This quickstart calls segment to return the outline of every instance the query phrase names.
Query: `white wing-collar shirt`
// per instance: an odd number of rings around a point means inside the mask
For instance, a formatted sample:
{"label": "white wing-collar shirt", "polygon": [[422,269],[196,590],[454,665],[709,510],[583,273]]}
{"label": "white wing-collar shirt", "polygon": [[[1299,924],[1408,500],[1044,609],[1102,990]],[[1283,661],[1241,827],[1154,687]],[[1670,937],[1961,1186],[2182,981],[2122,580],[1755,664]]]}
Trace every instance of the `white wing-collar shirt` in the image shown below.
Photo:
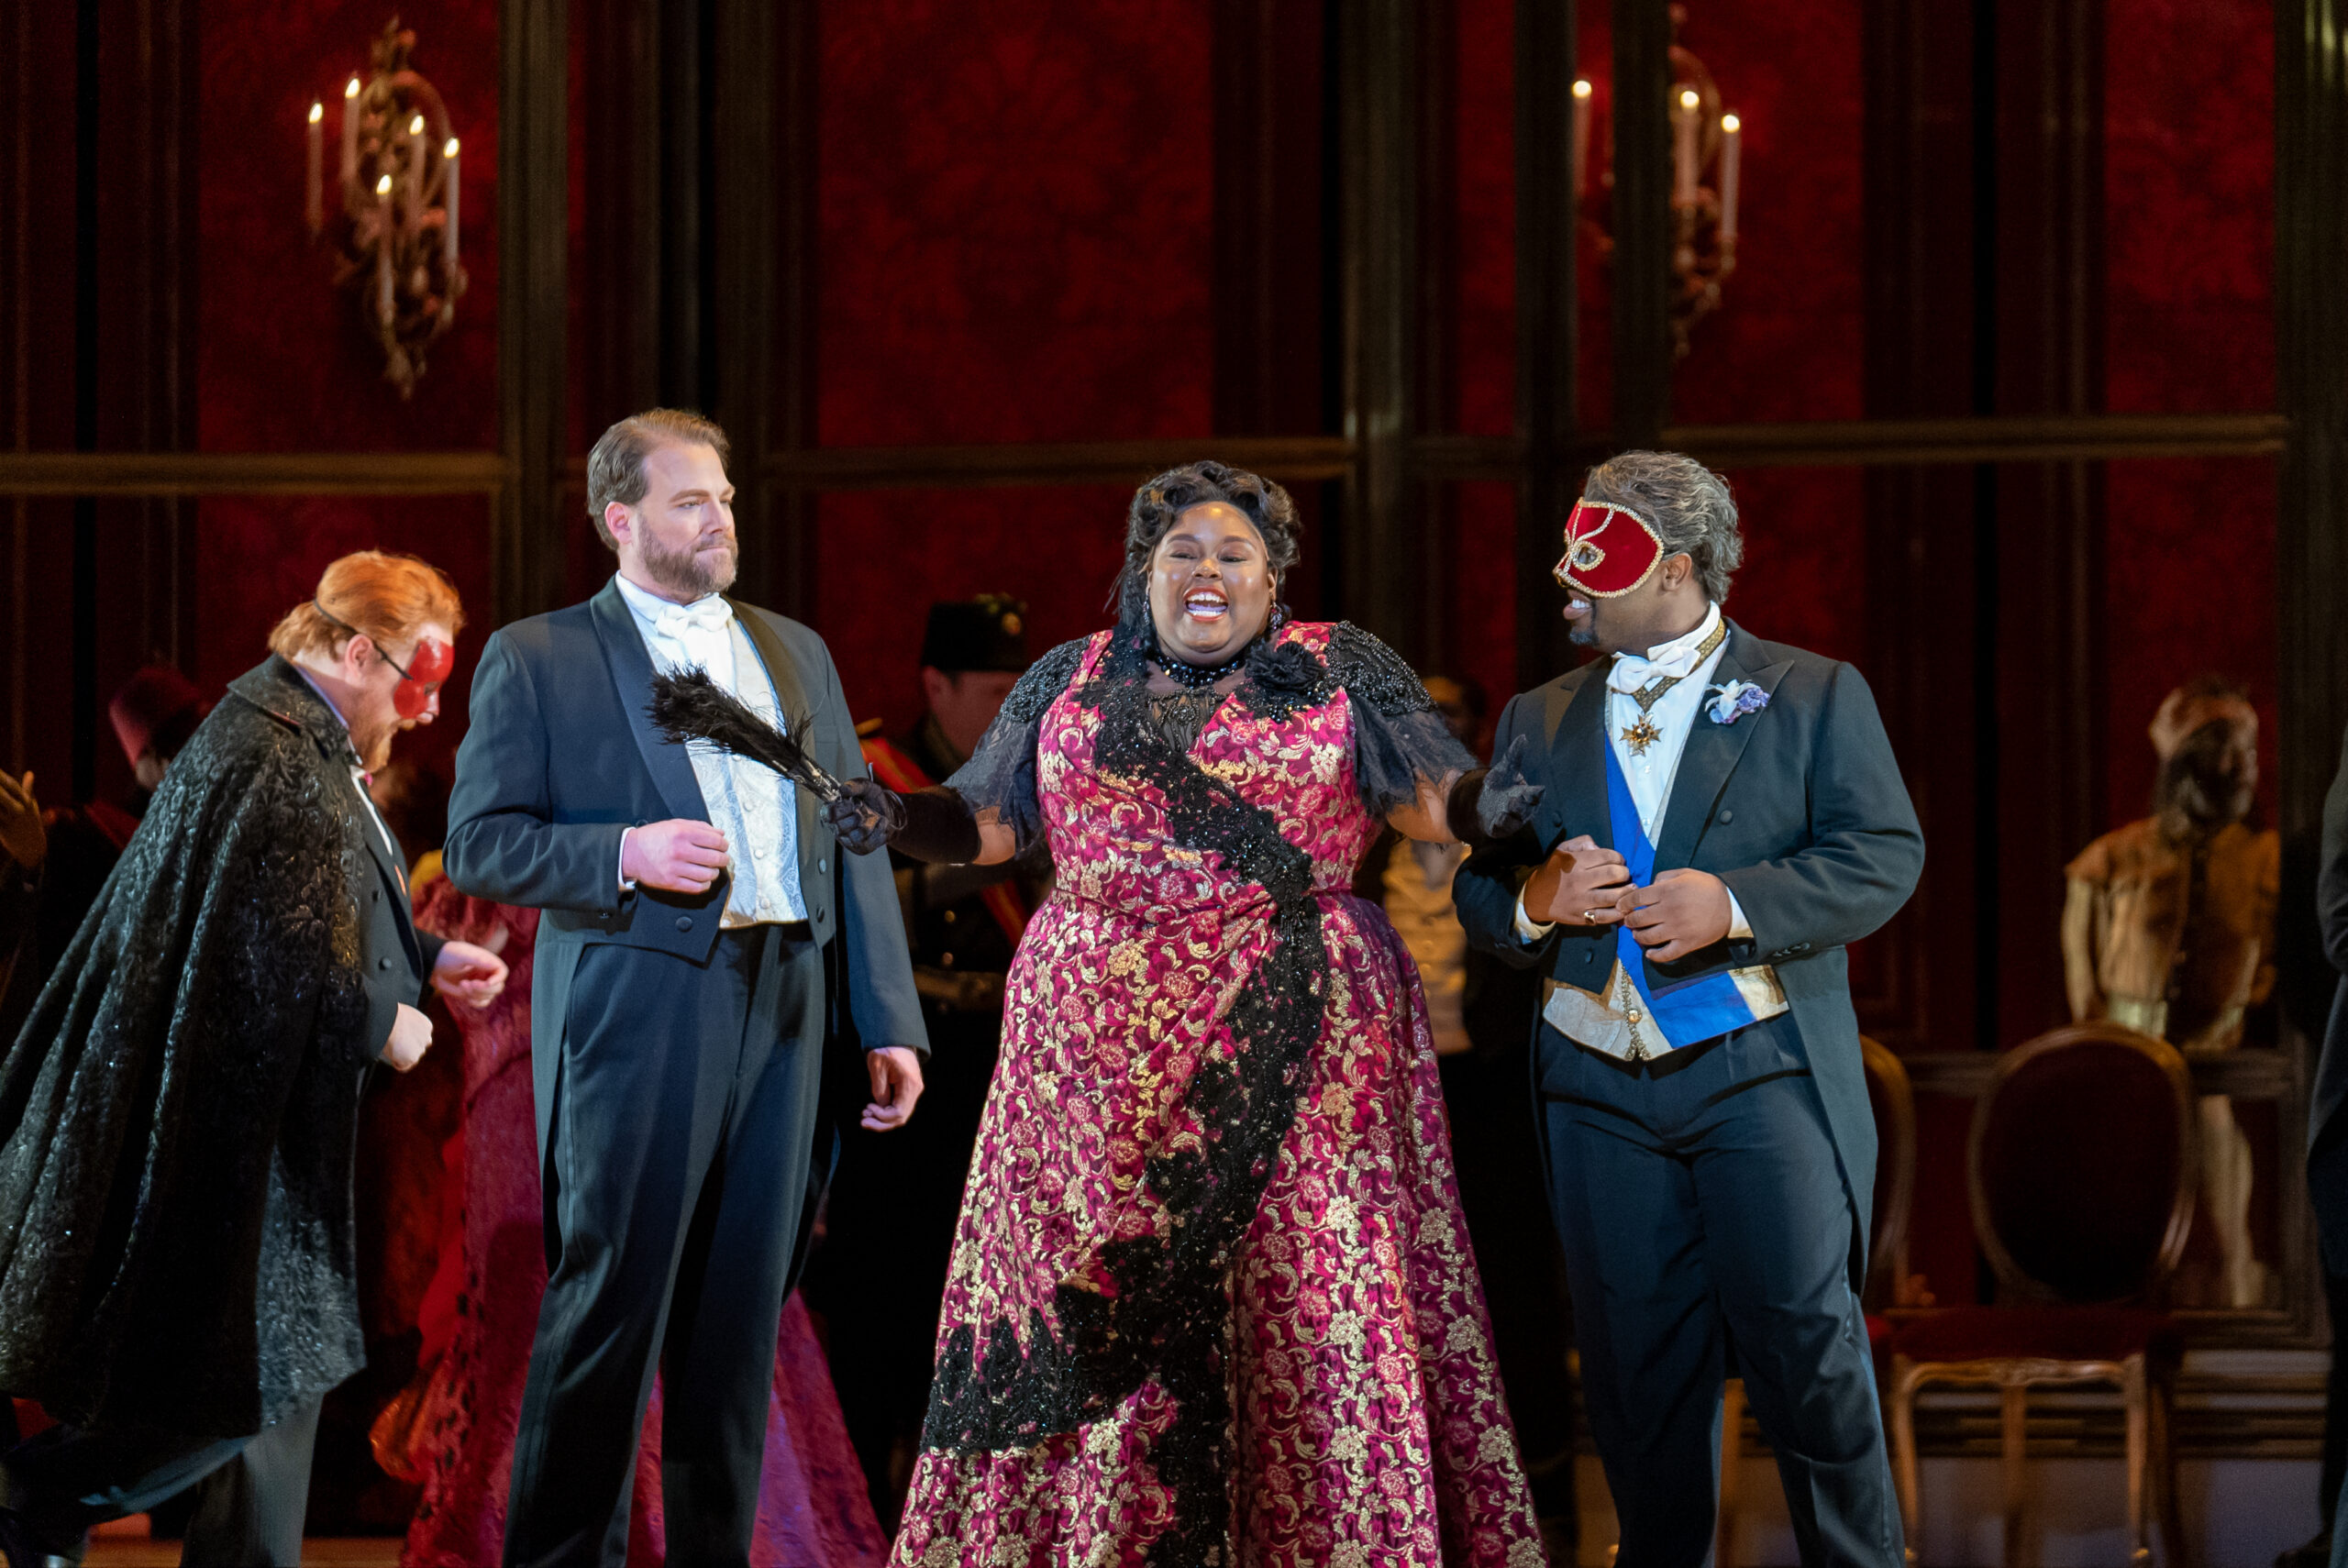
{"label": "white wing-collar shirt", "polygon": [[[726,837],[729,887],[721,929],[806,920],[799,878],[795,786],[772,770],[700,740],[687,749],[711,822]],[[781,730],[788,725],[763,663],[725,598],[713,592],[689,604],[677,604],[616,574],[614,580],[644,640],[655,668],[664,672],[705,668],[714,682]]]}

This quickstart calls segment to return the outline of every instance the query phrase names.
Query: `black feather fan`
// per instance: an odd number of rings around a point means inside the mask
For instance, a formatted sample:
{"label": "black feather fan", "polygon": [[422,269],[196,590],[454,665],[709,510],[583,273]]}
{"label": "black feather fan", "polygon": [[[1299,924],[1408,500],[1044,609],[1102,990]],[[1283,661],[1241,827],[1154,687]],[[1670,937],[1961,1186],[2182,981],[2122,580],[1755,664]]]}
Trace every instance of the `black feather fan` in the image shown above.
{"label": "black feather fan", "polygon": [[769,767],[828,802],[844,793],[840,781],[809,756],[798,742],[718,686],[704,669],[692,668],[654,676],[648,714],[654,725],[670,744],[682,745],[704,739],[726,751]]}

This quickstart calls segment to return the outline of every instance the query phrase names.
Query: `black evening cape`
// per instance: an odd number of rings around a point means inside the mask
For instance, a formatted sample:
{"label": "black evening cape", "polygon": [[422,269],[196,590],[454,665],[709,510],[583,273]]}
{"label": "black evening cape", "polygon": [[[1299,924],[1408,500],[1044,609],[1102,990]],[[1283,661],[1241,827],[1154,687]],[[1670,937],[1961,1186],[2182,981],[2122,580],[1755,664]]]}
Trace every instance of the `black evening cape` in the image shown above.
{"label": "black evening cape", "polygon": [[80,1425],[152,1427],[201,1439],[249,1435],[353,1374],[364,1361],[355,1274],[352,1177],[358,1101],[379,1043],[368,1041],[359,919],[349,874],[365,860],[349,744],[340,721],[291,666],[274,658],[239,679],[175,760],[141,825],[0,1066],[0,1387]]}

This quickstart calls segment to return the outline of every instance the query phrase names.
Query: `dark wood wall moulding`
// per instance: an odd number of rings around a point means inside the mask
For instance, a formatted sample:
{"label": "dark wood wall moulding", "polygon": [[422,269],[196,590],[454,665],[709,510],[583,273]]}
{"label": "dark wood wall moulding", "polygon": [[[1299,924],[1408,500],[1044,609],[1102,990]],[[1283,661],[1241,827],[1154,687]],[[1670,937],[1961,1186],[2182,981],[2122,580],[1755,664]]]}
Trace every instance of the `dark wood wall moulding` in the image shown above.
{"label": "dark wood wall moulding", "polygon": [[2289,418],[2274,413],[2213,414],[2061,414],[1988,417],[1669,427],[1661,432],[1664,445],[1689,452],[1718,467],[1800,466],[1918,466],[2103,461],[2152,458],[2274,455],[2281,452],[2291,429]]}
{"label": "dark wood wall moulding", "polygon": [[354,453],[81,452],[0,452],[0,495],[96,497],[167,497],[227,494],[367,495],[499,493],[515,473],[513,463],[499,452]]}
{"label": "dark wood wall moulding", "polygon": [[1028,486],[1115,483],[1134,484],[1168,467],[1202,458],[1214,458],[1289,483],[1346,478],[1355,457],[1355,446],[1341,436],[1213,436],[1123,441],[907,447],[819,447],[771,454],[765,471],[777,483],[797,490],[929,489],[969,485]]}

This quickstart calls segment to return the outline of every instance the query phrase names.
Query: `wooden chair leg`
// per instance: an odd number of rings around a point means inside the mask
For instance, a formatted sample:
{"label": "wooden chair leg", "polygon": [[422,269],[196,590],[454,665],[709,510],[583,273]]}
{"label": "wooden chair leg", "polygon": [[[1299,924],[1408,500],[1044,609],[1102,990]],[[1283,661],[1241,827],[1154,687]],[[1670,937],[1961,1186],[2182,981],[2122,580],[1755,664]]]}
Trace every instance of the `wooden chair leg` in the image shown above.
{"label": "wooden chair leg", "polygon": [[1722,1397],[1719,1495],[1717,1517],[1715,1562],[1718,1568],[1731,1568],[1734,1559],[1733,1550],[1739,1507],[1739,1485],[1741,1467],[1741,1430],[1745,1401],[1743,1380],[1732,1377],[1725,1382]]}
{"label": "wooden chair leg", "polygon": [[2144,1357],[2141,1354],[2130,1357],[2122,1364],[2121,1382],[2126,1421],[2125,1449],[2130,1562],[2137,1568],[2149,1568],[2151,1557],[2146,1523],[2146,1490],[2150,1415]]}
{"label": "wooden chair leg", "polygon": [[2191,1557],[2183,1525],[2175,1447],[2174,1383],[2165,1373],[2156,1373],[2149,1378],[2152,1480],[2158,1498],[2158,1518],[2165,1568],[2190,1568]]}
{"label": "wooden chair leg", "polygon": [[2000,1385],[2001,1418],[2001,1452],[2004,1508],[2002,1561],[2006,1568],[2021,1568],[2024,1559],[2024,1506],[2027,1480],[2026,1452],[2026,1416],[2027,1385],[2016,1380]]}
{"label": "wooden chair leg", "polygon": [[1905,1538],[1905,1560],[1911,1568],[1920,1563],[1921,1533],[1919,1469],[1914,1428],[1914,1400],[1926,1369],[1904,1356],[1895,1355],[1892,1360],[1889,1393],[1890,1419],[1895,1480]]}

